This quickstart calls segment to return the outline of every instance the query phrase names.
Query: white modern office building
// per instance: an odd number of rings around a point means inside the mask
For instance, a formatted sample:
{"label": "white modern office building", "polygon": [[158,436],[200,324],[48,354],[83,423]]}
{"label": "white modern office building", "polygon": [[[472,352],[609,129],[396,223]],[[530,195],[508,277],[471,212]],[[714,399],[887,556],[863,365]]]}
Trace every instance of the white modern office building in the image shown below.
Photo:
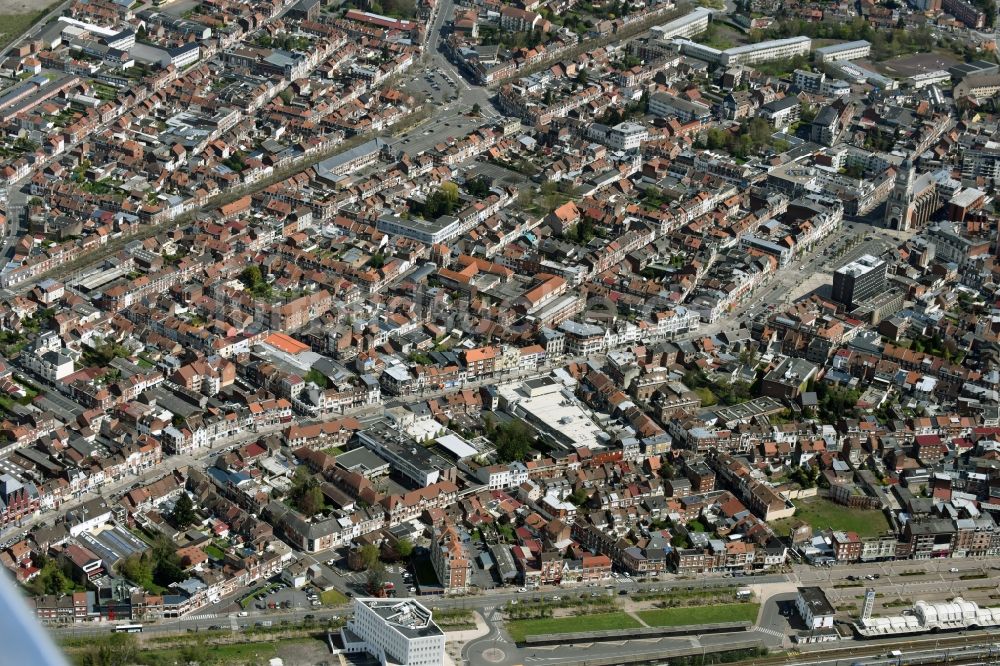
{"label": "white modern office building", "polygon": [[814,57],[816,62],[821,64],[829,62],[854,60],[869,57],[871,50],[871,43],[865,40],[857,40],[818,48],[814,50]]}
{"label": "white modern office building", "polygon": [[727,67],[738,65],[748,65],[806,55],[810,53],[812,43],[810,37],[801,36],[784,39],[773,40],[727,49],[721,53],[720,64]]}
{"label": "white modern office building", "polygon": [[688,14],[661,25],[653,27],[650,31],[655,37],[666,40],[674,38],[688,38],[698,35],[707,31],[713,10],[702,7],[698,7]]}
{"label": "white modern office building", "polygon": [[367,652],[384,666],[437,666],[444,663],[445,635],[433,621],[431,611],[419,603],[410,599],[354,598],[353,603],[354,616],[340,632],[347,653]]}
{"label": "white modern office building", "polygon": [[752,65],[760,63],[808,55],[813,44],[809,37],[799,36],[790,38],[767,41],[721,50],[683,38],[676,38],[671,41],[683,54],[713,64],[729,67],[740,65]]}

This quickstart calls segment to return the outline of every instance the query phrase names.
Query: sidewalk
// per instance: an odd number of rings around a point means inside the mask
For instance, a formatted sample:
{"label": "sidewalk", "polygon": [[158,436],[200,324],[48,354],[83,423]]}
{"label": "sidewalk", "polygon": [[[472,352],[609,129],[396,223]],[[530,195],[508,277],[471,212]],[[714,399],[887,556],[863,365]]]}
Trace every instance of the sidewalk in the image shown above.
{"label": "sidewalk", "polygon": [[444,661],[445,666],[455,666],[456,662],[451,653],[461,655],[466,643],[490,634],[490,628],[477,610],[473,614],[476,626],[475,629],[460,630],[451,632],[445,632],[446,640],[446,649]]}

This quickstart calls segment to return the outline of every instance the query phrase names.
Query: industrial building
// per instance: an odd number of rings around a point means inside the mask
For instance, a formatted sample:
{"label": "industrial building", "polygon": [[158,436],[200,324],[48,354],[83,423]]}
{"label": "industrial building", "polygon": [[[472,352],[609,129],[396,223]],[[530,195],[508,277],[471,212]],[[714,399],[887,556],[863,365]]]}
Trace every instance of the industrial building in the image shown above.
{"label": "industrial building", "polygon": [[[960,630],[1000,626],[1000,607],[982,608],[976,603],[957,597],[949,602],[928,602],[921,600],[916,602],[909,611],[905,611],[900,615],[893,616],[871,617],[871,603],[866,603],[861,619],[854,625],[858,634],[864,637],[874,637],[921,633],[945,630]],[[873,590],[869,593],[873,596]]]}

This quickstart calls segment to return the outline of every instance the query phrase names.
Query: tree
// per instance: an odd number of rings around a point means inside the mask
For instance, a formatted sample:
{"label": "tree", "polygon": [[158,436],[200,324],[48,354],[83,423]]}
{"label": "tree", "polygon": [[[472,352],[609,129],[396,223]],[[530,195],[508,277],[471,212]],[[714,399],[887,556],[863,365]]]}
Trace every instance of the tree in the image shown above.
{"label": "tree", "polygon": [[360,548],[359,553],[361,561],[366,569],[371,569],[379,564],[379,549],[372,544],[365,544]]}
{"label": "tree", "polygon": [[587,85],[589,78],[589,71],[585,68],[581,68],[578,73],[576,78],[576,82],[583,86]]}
{"label": "tree", "polygon": [[699,387],[692,390],[699,396],[699,398],[703,407],[711,406],[717,404],[718,400],[714,393],[708,387]]}
{"label": "tree", "polygon": [[479,103],[474,103],[474,104],[471,109],[471,114],[474,116],[479,116],[481,113],[481,108]]}
{"label": "tree", "polygon": [[369,568],[366,574],[366,590],[373,596],[380,596],[383,590],[386,578],[385,573],[385,567],[379,561],[375,565]]}
{"label": "tree", "polygon": [[193,504],[191,498],[186,492],[182,492],[175,503],[171,516],[171,521],[177,528],[184,528],[192,524],[196,521],[196,517]]}
{"label": "tree", "polygon": [[384,14],[398,18],[410,19],[416,16],[416,4],[414,0],[381,0],[382,9]]}
{"label": "tree", "polygon": [[249,265],[240,273],[240,278],[244,285],[251,287],[263,280],[262,272],[260,267],[256,265]]}
{"label": "tree", "polygon": [[502,462],[521,461],[525,459],[529,451],[535,442],[535,435],[533,430],[521,420],[512,420],[504,423],[495,428],[493,435],[493,439],[498,457]]}
{"label": "tree", "polygon": [[789,478],[800,485],[804,489],[814,488],[817,484],[820,474],[819,468],[811,465],[797,467],[790,472]]}
{"label": "tree", "polygon": [[458,186],[453,182],[447,181],[442,183],[439,190],[448,201],[457,202],[459,195]]}
{"label": "tree", "polygon": [[67,576],[61,564],[55,560],[48,560],[40,572],[27,586],[33,595],[53,594],[57,595],[69,593],[75,589],[75,585],[71,578]]}
{"label": "tree", "polygon": [[179,563],[179,559],[175,554],[175,557],[165,561],[159,562],[154,570],[154,583],[162,587],[168,587],[173,584],[184,580],[188,577]]}
{"label": "tree", "polygon": [[419,214],[428,219],[436,219],[443,215],[450,215],[456,210],[459,200],[458,186],[454,183],[449,181],[442,184],[437,191],[428,196],[423,204],[415,208],[414,212]]}
{"label": "tree", "polygon": [[311,517],[323,510],[325,504],[324,497],[316,480],[306,466],[302,465],[297,468],[293,478],[292,487],[289,493],[289,497],[294,507],[306,516]]}
{"label": "tree", "polygon": [[119,562],[117,566],[119,573],[127,579],[139,585],[145,589],[150,589],[153,583],[153,571],[152,564],[149,559],[144,557],[139,554],[134,554]]}
{"label": "tree", "polygon": [[266,298],[270,296],[271,292],[271,287],[265,279],[262,271],[260,267],[256,265],[251,265],[244,268],[240,275],[240,280],[244,285],[253,295]]}
{"label": "tree", "polygon": [[395,549],[398,556],[402,559],[407,559],[412,555],[414,548],[414,544],[408,538],[403,538],[397,541]]}
{"label": "tree", "polygon": [[187,577],[181,566],[180,558],[176,552],[176,546],[170,538],[161,534],[154,541],[151,551],[153,566],[153,582],[162,587],[167,587],[176,582],[180,582]]}
{"label": "tree", "polygon": [[469,194],[476,197],[482,198],[488,195],[490,190],[490,184],[488,180],[485,176],[480,175],[476,178],[465,181],[464,187]]}
{"label": "tree", "polygon": [[303,514],[311,517],[322,511],[325,503],[323,493],[317,485],[310,485],[303,493],[299,500],[298,505]]}

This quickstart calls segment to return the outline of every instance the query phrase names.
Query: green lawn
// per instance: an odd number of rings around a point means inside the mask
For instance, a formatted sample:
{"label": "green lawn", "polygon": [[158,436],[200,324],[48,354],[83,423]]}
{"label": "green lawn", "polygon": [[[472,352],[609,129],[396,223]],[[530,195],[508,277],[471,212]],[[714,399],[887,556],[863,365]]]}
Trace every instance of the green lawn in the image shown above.
{"label": "green lawn", "polygon": [[331,446],[326,448],[322,449],[323,452],[329,455],[336,456],[345,452],[339,447],[335,446]]}
{"label": "green lawn", "polygon": [[628,629],[635,629],[641,626],[634,618],[622,612],[597,614],[557,618],[550,618],[523,620],[513,620],[506,623],[508,631],[513,639],[517,642],[523,641],[527,635],[540,635],[560,633]]}
{"label": "green lawn", "polygon": [[0,48],[5,47],[25,32],[49,10],[47,8],[31,12],[16,14],[0,14]]}
{"label": "green lawn", "polygon": [[792,518],[772,522],[772,526],[780,535],[788,535],[791,524],[800,521],[808,523],[815,529],[831,529],[839,531],[853,531],[860,537],[877,536],[888,531],[889,526],[882,512],[877,510],[851,509],[820,497],[795,500],[796,512]]}
{"label": "green lawn", "polygon": [[330,589],[320,593],[320,599],[323,605],[330,606],[335,606],[344,605],[349,602],[348,598],[341,592],[335,589]]}
{"label": "green lawn", "polygon": [[210,557],[218,560],[222,560],[225,558],[225,554],[223,550],[212,544],[210,544],[204,547],[204,552]]}
{"label": "green lawn", "polygon": [[751,603],[739,603],[737,604],[720,604],[709,606],[680,607],[640,611],[636,613],[644,622],[653,627],[663,627],[746,621],[751,623],[755,622],[758,614],[759,604]]}
{"label": "green lawn", "polygon": [[475,619],[473,615],[473,611],[466,609],[451,609],[445,610],[433,608],[433,618],[436,624],[448,631],[457,631],[461,630],[472,629],[476,627]]}

